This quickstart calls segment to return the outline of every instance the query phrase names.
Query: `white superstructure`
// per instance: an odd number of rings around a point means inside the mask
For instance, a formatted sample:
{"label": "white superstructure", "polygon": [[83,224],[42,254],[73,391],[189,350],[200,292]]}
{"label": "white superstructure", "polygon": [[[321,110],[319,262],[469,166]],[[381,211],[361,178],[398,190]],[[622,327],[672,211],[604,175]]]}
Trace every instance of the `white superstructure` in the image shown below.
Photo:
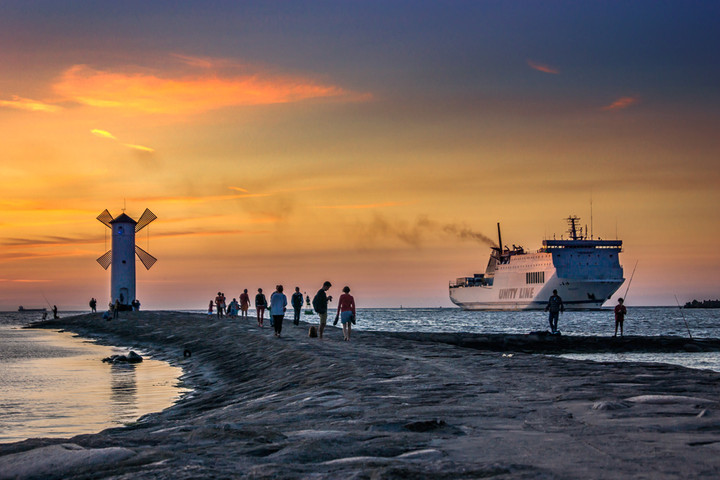
{"label": "white superstructure", "polygon": [[525,310],[544,309],[553,290],[557,289],[566,309],[573,310],[599,309],[624,283],[623,269],[619,262],[619,254],[622,249],[622,240],[600,240],[588,239],[580,233],[576,225],[578,218],[571,215],[568,219],[570,239],[566,240],[543,240],[543,248],[533,253],[525,252],[522,247],[504,248],[494,246],[485,273],[459,278],[448,287],[451,301],[465,310]]}

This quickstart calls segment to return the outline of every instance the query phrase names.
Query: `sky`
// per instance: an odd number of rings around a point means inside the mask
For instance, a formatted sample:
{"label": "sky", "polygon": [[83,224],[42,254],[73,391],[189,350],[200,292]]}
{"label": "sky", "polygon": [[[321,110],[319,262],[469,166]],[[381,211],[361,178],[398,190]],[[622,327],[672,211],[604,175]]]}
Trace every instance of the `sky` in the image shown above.
{"label": "sky", "polygon": [[500,221],[504,243],[539,249],[543,239],[566,233],[566,217],[577,214],[595,237],[623,239],[621,259],[627,279],[637,264],[627,305],[672,305],[694,299],[720,298],[719,214],[720,194],[720,6],[717,2],[399,1],[129,1],[113,2],[10,0],[0,6],[0,310],[58,305],[61,310],[84,309],[91,296],[109,302],[110,274],[94,261],[109,248],[109,230],[95,218],[106,208],[115,217],[124,212],[137,219],[147,207],[159,218],[138,234],[137,244],[159,259],[149,271],[138,262],[137,289],[144,309],[203,309],[219,290],[234,298],[244,289],[272,291],[277,283],[312,293],[329,279],[337,292],[349,284],[359,307],[449,306],[448,281],[484,270]]}

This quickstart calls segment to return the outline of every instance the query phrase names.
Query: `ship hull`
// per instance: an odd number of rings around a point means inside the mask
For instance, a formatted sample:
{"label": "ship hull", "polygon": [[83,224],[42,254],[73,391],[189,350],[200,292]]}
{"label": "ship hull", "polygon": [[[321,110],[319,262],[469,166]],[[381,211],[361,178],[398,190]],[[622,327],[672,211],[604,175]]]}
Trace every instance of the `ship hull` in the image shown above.
{"label": "ship hull", "polygon": [[563,301],[566,310],[600,310],[603,305],[620,287],[624,279],[592,281],[572,279],[563,279],[556,282],[549,282],[541,287],[530,287],[524,286],[499,288],[492,286],[477,286],[455,287],[450,289],[450,298],[453,303],[465,310],[544,310],[553,290],[557,289],[559,294]]}

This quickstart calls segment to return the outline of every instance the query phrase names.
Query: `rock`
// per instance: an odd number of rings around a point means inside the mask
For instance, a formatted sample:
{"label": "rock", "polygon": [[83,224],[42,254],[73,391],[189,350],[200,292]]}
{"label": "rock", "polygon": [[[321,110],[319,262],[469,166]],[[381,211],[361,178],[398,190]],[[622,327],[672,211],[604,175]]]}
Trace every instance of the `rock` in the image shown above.
{"label": "rock", "polygon": [[628,408],[631,406],[626,402],[602,401],[593,403],[592,410],[618,410]]}
{"label": "rock", "polygon": [[130,351],[127,357],[127,361],[130,363],[139,363],[143,361],[143,358],[139,355],[133,351]]}
{"label": "rock", "polygon": [[102,359],[103,362],[108,363],[114,364],[121,363],[139,363],[143,361],[142,357],[136,353],[131,350],[128,355],[113,355],[109,357]]}
{"label": "rock", "polygon": [[631,397],[626,399],[627,401],[635,403],[652,404],[701,404],[716,403],[716,401],[697,397],[674,395],[642,395],[640,396]]}
{"label": "rock", "polygon": [[74,444],[59,444],[8,455],[0,458],[0,480],[28,478],[41,478],[45,479],[62,478],[69,476],[79,470],[86,471],[94,470],[98,466],[107,467],[112,464],[129,458],[135,455],[135,451],[125,448],[115,447],[92,449],[86,449]]}

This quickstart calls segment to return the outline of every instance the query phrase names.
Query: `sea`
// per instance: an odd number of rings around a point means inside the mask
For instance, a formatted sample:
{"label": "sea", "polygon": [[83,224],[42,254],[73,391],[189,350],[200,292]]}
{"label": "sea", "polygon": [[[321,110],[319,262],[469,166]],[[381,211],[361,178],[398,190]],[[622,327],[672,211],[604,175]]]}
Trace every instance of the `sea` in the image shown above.
{"label": "sea", "polygon": [[[22,328],[26,323],[41,319],[38,313],[0,312],[0,443],[12,442],[34,437],[69,437],[133,423],[143,415],[168,408],[191,390],[181,382],[182,369],[162,361],[147,357],[145,352],[135,350],[146,358],[143,363],[132,365],[111,365],[101,362],[102,358],[115,354],[128,353],[128,345],[104,346],[66,332]],[[506,312],[474,312],[451,308],[358,308],[356,330],[389,331],[498,333],[520,334],[548,330],[547,313],[540,311]],[[660,336],[677,336],[687,338],[720,338],[720,309],[683,309],[667,307],[629,307],[625,323],[625,335]],[[720,352],[678,353],[622,353],[561,355],[566,358],[596,361],[671,363],[691,368],[720,371]],[[611,336],[614,332],[614,317],[611,310],[587,312],[566,312],[560,315],[559,328],[564,335]],[[317,315],[303,313],[302,321],[317,322]],[[83,312],[59,312],[64,316]]]}

